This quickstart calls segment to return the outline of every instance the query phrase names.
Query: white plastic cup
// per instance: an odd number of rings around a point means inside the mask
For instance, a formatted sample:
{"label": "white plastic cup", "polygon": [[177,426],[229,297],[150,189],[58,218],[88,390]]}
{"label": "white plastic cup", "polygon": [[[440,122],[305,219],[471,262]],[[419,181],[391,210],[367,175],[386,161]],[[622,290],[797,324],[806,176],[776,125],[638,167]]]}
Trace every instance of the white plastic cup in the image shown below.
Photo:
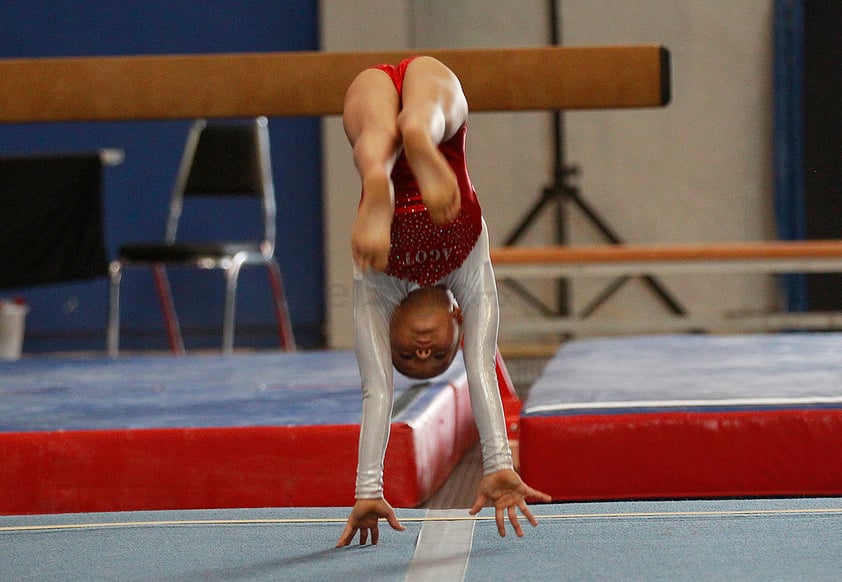
{"label": "white plastic cup", "polygon": [[29,306],[4,302],[0,302],[0,360],[18,360],[21,356],[24,336],[25,322],[26,315],[29,311]]}

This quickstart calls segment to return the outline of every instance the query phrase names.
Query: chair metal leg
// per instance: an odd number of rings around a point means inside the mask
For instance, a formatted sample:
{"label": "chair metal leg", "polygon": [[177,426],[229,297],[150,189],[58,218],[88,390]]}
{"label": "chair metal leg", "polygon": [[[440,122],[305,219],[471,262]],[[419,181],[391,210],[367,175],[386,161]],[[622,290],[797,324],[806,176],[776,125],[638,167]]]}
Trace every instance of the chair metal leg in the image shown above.
{"label": "chair metal leg", "polygon": [[230,265],[225,271],[226,277],[226,291],[223,322],[223,337],[222,354],[232,354],[234,345],[236,294],[238,278],[243,262],[242,258],[235,256]]}
{"label": "chair metal leg", "polygon": [[283,349],[287,351],[296,351],[296,346],[287,303],[285,295],[280,267],[277,261],[274,259],[267,263],[267,267],[274,300],[274,304],[280,342]]}
{"label": "chair metal leg", "polygon": [[122,276],[122,262],[114,260],[109,264],[109,276],[110,280],[109,289],[109,304],[107,334],[106,343],[107,353],[109,357],[117,357],[119,350],[119,307],[120,287]]}
{"label": "chair metal leg", "polygon": [[175,310],[170,287],[164,264],[159,263],[154,263],[152,269],[156,288],[161,306],[167,333],[168,339],[172,352],[176,355],[185,355],[185,350],[178,320]]}

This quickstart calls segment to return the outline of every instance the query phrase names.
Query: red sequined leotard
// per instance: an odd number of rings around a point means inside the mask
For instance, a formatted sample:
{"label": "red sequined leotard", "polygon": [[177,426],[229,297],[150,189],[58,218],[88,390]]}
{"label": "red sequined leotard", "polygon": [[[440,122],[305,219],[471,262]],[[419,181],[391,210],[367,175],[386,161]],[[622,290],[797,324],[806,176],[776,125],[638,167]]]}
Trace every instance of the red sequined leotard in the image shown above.
{"label": "red sequined leotard", "polygon": [[[453,137],[438,146],[456,175],[461,195],[461,209],[456,219],[444,225],[437,225],[432,222],[428,212],[422,201],[417,181],[403,152],[397,158],[392,173],[395,195],[395,208],[391,231],[391,246],[386,274],[417,283],[422,286],[431,286],[460,266],[474,247],[482,229],[482,218],[481,209],[467,170],[465,150],[467,128],[464,123]],[[406,59],[397,66],[383,65],[376,67],[390,75],[400,96],[405,70],[411,59]]]}

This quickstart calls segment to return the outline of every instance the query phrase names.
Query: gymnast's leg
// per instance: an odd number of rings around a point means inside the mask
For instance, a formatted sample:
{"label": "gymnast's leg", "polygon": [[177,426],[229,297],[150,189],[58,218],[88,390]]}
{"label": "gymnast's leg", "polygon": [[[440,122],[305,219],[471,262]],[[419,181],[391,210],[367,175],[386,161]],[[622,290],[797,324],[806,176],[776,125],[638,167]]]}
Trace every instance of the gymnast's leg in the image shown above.
{"label": "gymnast's leg", "polygon": [[468,111],[467,102],[458,79],[453,72],[439,61],[431,57],[417,57],[408,65],[403,82],[402,97],[402,108],[397,120],[403,142],[404,152],[418,182],[422,197],[434,223],[444,224],[454,219],[459,212],[460,200],[459,188],[455,175],[437,146],[452,137],[465,122]]}
{"label": "gymnast's leg", "polygon": [[356,77],[346,94],[343,115],[345,131],[352,146],[355,164],[362,180],[364,196],[359,208],[352,235],[352,255],[359,268],[385,269],[388,259],[390,227],[394,208],[394,193],[390,175],[396,158],[402,147],[419,185],[422,197],[434,223],[443,224],[455,218],[459,212],[460,198],[456,177],[437,146],[454,135],[467,118],[467,103],[458,79],[447,67],[432,57],[418,57],[408,64],[403,81],[402,95],[399,96],[389,75],[378,69],[368,69]]}
{"label": "gymnast's leg", "polygon": [[343,120],[346,134],[353,149],[354,161],[362,182],[364,196],[359,206],[352,234],[352,255],[355,262],[362,270],[369,268],[384,270],[387,266],[390,243],[391,222],[394,210],[394,193],[390,175],[396,158],[400,150],[400,138],[397,126],[400,99],[391,78],[384,72],[378,69],[367,69],[358,75],[349,87],[345,97]]}

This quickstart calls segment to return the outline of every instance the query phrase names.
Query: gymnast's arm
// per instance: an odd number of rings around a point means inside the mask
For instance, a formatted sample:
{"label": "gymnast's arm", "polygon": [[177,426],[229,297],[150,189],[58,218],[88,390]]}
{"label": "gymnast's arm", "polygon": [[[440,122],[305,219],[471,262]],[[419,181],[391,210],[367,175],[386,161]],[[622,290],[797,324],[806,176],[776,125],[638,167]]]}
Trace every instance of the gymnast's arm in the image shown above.
{"label": "gymnast's arm", "polygon": [[354,279],[354,344],[363,390],[362,416],[355,493],[356,501],[337,546],[348,545],[359,530],[361,544],[365,544],[370,533],[372,543],[376,544],[379,538],[378,519],[383,518],[396,530],[403,530],[393,510],[383,496],[383,465],[389,434],[394,394],[393,375],[389,337],[389,323],[391,315],[402,296],[399,286],[393,279],[379,272],[368,269],[363,273],[355,266]]}
{"label": "gymnast's arm", "polygon": [[394,394],[393,377],[389,333],[390,316],[400,299],[390,295],[390,289],[376,282],[389,283],[388,278],[381,273],[371,270],[361,273],[355,268],[354,285],[354,346],[362,384],[362,416],[357,477],[355,494],[357,498],[376,498],[382,496],[383,488],[382,468],[389,435]]}
{"label": "gymnast's arm", "polygon": [[486,226],[483,221],[483,228],[475,247],[461,267],[449,277],[448,285],[462,310],[464,335],[463,352],[468,379],[472,408],[480,435],[484,475],[504,469],[513,469],[512,456],[509,448],[504,415],[496,374],[496,356],[499,313],[496,283],[489,255],[489,246]]}
{"label": "gymnast's arm", "polygon": [[464,337],[463,352],[468,378],[472,408],[480,435],[483,460],[483,477],[478,488],[476,499],[470,510],[471,514],[477,514],[488,501],[495,506],[495,518],[499,534],[505,537],[505,513],[519,538],[524,535],[515,511],[517,507],[534,527],[538,523],[525,503],[527,498],[550,502],[550,496],[533,489],[523,482],[513,469],[512,456],[509,448],[504,414],[496,374],[496,358],[499,311],[495,279],[489,255],[489,245],[486,226],[483,222],[483,230],[475,248],[460,268],[450,278],[449,285],[462,309]]}

